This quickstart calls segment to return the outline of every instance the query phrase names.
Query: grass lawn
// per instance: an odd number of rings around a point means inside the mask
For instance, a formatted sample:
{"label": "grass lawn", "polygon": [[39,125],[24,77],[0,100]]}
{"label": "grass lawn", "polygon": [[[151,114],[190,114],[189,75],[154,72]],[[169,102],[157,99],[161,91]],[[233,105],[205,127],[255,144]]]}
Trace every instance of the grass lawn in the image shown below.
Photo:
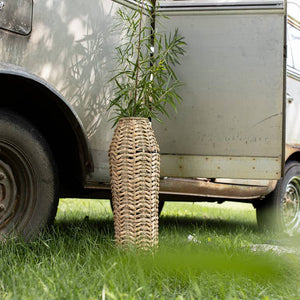
{"label": "grass lawn", "polygon": [[[297,236],[277,236],[273,234],[259,232],[256,225],[255,212],[251,205],[226,203],[221,205],[184,203],[166,203],[160,221],[160,247],[155,254],[145,254],[133,249],[125,251],[116,248],[114,244],[112,212],[108,201],[72,199],[61,199],[54,227],[51,231],[44,234],[40,239],[28,244],[12,241],[0,246],[0,299],[265,299],[300,299],[300,244]],[[253,246],[263,244],[275,245],[292,251],[279,254],[272,251],[253,251]]]}

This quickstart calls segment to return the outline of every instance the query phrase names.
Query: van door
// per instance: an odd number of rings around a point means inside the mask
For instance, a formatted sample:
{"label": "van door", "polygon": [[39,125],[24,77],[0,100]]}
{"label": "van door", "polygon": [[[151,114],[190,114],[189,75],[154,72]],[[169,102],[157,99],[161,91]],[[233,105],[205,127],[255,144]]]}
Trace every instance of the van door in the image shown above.
{"label": "van door", "polygon": [[288,50],[287,55],[287,92],[286,115],[286,141],[287,145],[298,148],[300,147],[300,120],[299,116],[300,108],[300,3],[298,3],[291,1],[288,5],[287,39]]}
{"label": "van door", "polygon": [[286,12],[284,0],[253,0],[245,1],[223,0],[203,0],[201,1],[159,1],[160,9],[168,18],[157,17],[156,28],[161,31],[174,31],[176,26],[187,42],[186,53],[176,71],[179,78],[185,85],[179,90],[184,102],[178,107],[178,113],[171,113],[170,119],[164,119],[164,124],[153,124],[161,150],[161,175],[168,177],[192,177],[258,179],[277,179],[282,176],[284,160],[285,137],[284,118],[285,84],[285,52]]}

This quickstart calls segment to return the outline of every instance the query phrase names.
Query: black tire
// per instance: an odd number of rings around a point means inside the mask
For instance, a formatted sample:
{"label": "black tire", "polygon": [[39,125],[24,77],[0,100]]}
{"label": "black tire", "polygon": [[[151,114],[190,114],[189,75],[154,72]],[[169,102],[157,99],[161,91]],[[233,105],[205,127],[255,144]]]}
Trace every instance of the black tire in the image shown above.
{"label": "black tire", "polygon": [[20,116],[12,112],[0,110],[0,239],[4,240],[9,237],[20,237],[25,240],[29,240],[35,237],[48,225],[54,221],[58,203],[58,189],[56,179],[56,169],[50,149],[45,140],[35,127]]}
{"label": "black tire", "polygon": [[295,161],[288,161],[285,167],[285,176],[277,182],[275,190],[271,193],[267,195],[265,199],[258,203],[256,210],[257,222],[260,229],[266,229],[278,231],[293,232],[300,231],[300,164]]}

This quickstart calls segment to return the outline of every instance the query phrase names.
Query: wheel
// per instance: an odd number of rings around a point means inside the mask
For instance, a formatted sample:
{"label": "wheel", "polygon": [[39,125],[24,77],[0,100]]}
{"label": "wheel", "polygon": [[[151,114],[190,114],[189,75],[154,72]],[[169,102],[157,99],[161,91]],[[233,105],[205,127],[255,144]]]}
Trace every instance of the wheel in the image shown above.
{"label": "wheel", "polygon": [[0,239],[5,239],[9,237],[20,237],[25,240],[31,239],[37,236],[45,227],[53,221],[56,213],[58,201],[58,191],[56,179],[56,168],[49,148],[45,140],[35,127],[24,119],[16,114],[12,112],[0,110]]}
{"label": "wheel", "polygon": [[291,161],[286,164],[285,171],[285,176],[277,182],[275,190],[266,197],[257,207],[256,211],[258,227],[263,228],[280,231],[293,232],[300,230],[300,164],[295,161]]}

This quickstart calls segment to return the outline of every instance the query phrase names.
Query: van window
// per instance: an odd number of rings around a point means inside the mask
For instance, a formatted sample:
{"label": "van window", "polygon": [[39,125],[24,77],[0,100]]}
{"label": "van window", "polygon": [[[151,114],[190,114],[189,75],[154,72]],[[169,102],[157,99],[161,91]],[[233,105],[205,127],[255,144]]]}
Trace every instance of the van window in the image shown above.
{"label": "van window", "polygon": [[[300,71],[300,30],[297,28],[289,24],[288,29],[288,40],[290,48],[290,53],[288,51],[288,65]],[[292,55],[292,61],[290,57],[289,59],[289,54],[293,54]]]}
{"label": "van window", "polygon": [[287,11],[288,16],[287,35],[287,44],[288,48],[287,55],[287,65],[300,72],[300,5],[299,0],[292,0],[288,2]]}
{"label": "van window", "polygon": [[287,38],[287,65],[293,68],[294,66],[293,58],[291,48],[291,44],[290,31],[290,27],[293,27],[289,24],[288,23]]}
{"label": "van window", "polygon": [[287,12],[289,16],[295,20],[298,20],[296,21],[300,22],[300,7],[298,3],[291,1],[292,2],[288,2]]}

